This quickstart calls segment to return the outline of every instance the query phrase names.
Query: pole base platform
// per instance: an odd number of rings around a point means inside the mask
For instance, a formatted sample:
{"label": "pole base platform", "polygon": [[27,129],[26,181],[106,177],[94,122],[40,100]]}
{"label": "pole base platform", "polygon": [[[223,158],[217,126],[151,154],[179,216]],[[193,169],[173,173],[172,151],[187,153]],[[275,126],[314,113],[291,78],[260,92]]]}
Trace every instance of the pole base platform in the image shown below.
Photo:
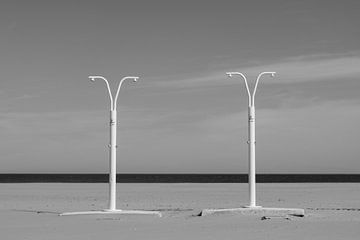
{"label": "pole base platform", "polygon": [[223,214],[230,213],[246,215],[268,216],[293,216],[304,217],[305,213],[304,209],[292,208],[267,208],[258,206],[252,207],[247,206],[247,207],[234,208],[228,209],[203,209],[199,216],[204,216],[214,214]]}
{"label": "pole base platform", "polygon": [[263,207],[261,206],[256,206],[258,205],[254,206],[248,205],[246,206],[242,206],[245,208],[259,209]]}
{"label": "pole base platform", "polygon": [[64,216],[83,215],[106,215],[117,214],[136,215],[155,215],[159,217],[163,216],[162,215],[161,212],[157,211],[153,211],[133,210],[123,210],[117,209],[113,210],[109,209],[105,209],[105,210],[84,211],[76,212],[67,212],[59,214],[59,216]]}

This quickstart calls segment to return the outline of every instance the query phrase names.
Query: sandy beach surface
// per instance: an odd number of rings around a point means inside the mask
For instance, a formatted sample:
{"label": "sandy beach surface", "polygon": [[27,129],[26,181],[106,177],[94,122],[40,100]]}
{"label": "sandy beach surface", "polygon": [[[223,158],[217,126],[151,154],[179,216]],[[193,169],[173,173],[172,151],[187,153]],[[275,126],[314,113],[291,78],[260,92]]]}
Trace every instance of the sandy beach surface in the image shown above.
{"label": "sandy beach surface", "polygon": [[227,239],[360,239],[360,183],[308,183],[258,184],[258,203],[265,207],[279,207],[304,208],[306,212],[306,217],[271,217],[264,219],[260,216],[247,216],[236,214],[227,214],[213,215],[201,217],[197,216],[203,208],[232,208],[246,205],[248,200],[247,184],[198,184],[194,183],[178,184],[130,184],[118,183],[117,188],[117,208],[124,209],[157,210],[162,212],[163,217],[113,215],[57,216],[61,212],[105,209],[107,207],[108,191],[108,184],[96,183],[29,183],[25,184],[0,184],[0,239],[112,239]]}

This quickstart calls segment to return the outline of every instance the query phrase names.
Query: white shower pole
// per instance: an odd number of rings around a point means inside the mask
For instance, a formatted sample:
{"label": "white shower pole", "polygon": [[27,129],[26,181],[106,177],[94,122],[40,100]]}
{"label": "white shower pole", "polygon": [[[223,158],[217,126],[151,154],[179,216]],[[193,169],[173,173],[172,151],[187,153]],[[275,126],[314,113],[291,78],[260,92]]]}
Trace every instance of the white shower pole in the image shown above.
{"label": "white shower pole", "polygon": [[245,75],[239,72],[228,72],[226,73],[229,77],[233,77],[235,75],[240,75],[244,79],[248,97],[248,155],[249,167],[248,171],[249,201],[249,205],[238,208],[218,209],[203,209],[199,216],[204,216],[212,214],[221,213],[240,213],[246,215],[278,216],[305,216],[305,212],[304,209],[296,208],[273,208],[263,207],[256,205],[256,185],[255,156],[255,106],[254,101],[257,88],[259,80],[264,74],[270,74],[273,78],[276,72],[263,72],[259,74],[256,80],[254,89],[252,93],[250,92],[248,83]]}
{"label": "white shower pole", "polygon": [[109,143],[110,150],[110,159],[109,166],[110,170],[109,177],[109,207],[108,211],[116,211],[116,147],[117,147],[116,143],[116,139],[117,133],[116,135],[117,125],[117,110],[116,112],[117,101],[121,86],[123,82],[128,79],[132,79],[135,83],[137,81],[138,77],[129,76],[122,78],[120,82],[114,99],[112,95],[108,81],[104,77],[100,76],[89,76],[92,82],[96,79],[101,79],[105,81],[108,91],[110,99],[110,145]]}
{"label": "white shower pole", "polygon": [[117,101],[122,84],[125,80],[132,79],[135,83],[138,79],[138,77],[130,76],[125,77],[120,80],[115,97],[114,99],[108,82],[104,77],[100,76],[89,76],[90,80],[93,81],[100,79],[104,80],[106,84],[110,100],[110,142],[109,146],[110,150],[110,157],[109,166],[110,170],[109,175],[109,203],[107,209],[99,210],[84,211],[72,212],[68,212],[60,213],[59,216],[84,215],[92,215],[115,214],[138,215],[155,215],[161,217],[162,215],[160,211],[134,210],[124,210],[116,208],[116,146],[117,148],[116,141],[117,133],[116,135],[117,127]]}
{"label": "white shower pole", "polygon": [[272,77],[274,77],[275,72],[263,72],[259,74],[256,80],[254,89],[252,95],[249,89],[248,83],[245,75],[239,72],[228,72],[226,73],[230,78],[234,75],[240,75],[244,79],[247,92],[248,96],[248,142],[247,140],[248,146],[248,173],[249,195],[249,201],[250,203],[248,207],[252,208],[261,207],[256,205],[256,181],[255,158],[255,142],[256,144],[255,137],[255,106],[254,102],[256,91],[258,84],[259,80],[263,74],[271,74]]}

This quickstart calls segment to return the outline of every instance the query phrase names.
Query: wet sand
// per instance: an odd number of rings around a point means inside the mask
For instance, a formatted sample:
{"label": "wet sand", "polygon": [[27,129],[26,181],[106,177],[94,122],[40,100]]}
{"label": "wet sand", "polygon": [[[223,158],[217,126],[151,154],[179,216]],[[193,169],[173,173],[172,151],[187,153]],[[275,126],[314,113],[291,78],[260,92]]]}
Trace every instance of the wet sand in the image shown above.
{"label": "wet sand", "polygon": [[25,184],[0,184],[0,225],[1,239],[147,239],[330,239],[360,239],[360,183],[311,183],[257,184],[258,190],[258,204],[264,207],[277,207],[304,208],[306,212],[306,217],[279,217],[245,216],[237,214],[226,214],[201,217],[197,216],[203,208],[233,208],[248,204],[247,184],[196,184],[192,183],[180,184],[138,184],[118,183],[117,188],[117,206],[121,209],[154,210],[161,211],[163,217],[113,215],[57,216],[61,212],[96,210],[107,208],[108,191],[107,184],[91,183],[29,183]]}

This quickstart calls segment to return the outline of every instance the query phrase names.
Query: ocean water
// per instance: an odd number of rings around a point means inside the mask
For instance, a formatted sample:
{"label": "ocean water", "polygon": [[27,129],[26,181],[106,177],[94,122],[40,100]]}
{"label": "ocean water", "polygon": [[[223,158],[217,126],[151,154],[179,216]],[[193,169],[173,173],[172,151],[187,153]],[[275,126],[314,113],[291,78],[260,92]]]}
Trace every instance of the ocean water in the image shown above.
{"label": "ocean water", "polygon": [[[117,174],[117,182],[124,183],[248,183],[248,174]],[[35,182],[44,183],[48,182],[85,183],[103,183],[108,182],[108,174],[0,174],[0,183],[28,183]],[[309,183],[314,182],[360,182],[360,174],[256,174],[256,181],[259,183],[291,183],[304,182]]]}

